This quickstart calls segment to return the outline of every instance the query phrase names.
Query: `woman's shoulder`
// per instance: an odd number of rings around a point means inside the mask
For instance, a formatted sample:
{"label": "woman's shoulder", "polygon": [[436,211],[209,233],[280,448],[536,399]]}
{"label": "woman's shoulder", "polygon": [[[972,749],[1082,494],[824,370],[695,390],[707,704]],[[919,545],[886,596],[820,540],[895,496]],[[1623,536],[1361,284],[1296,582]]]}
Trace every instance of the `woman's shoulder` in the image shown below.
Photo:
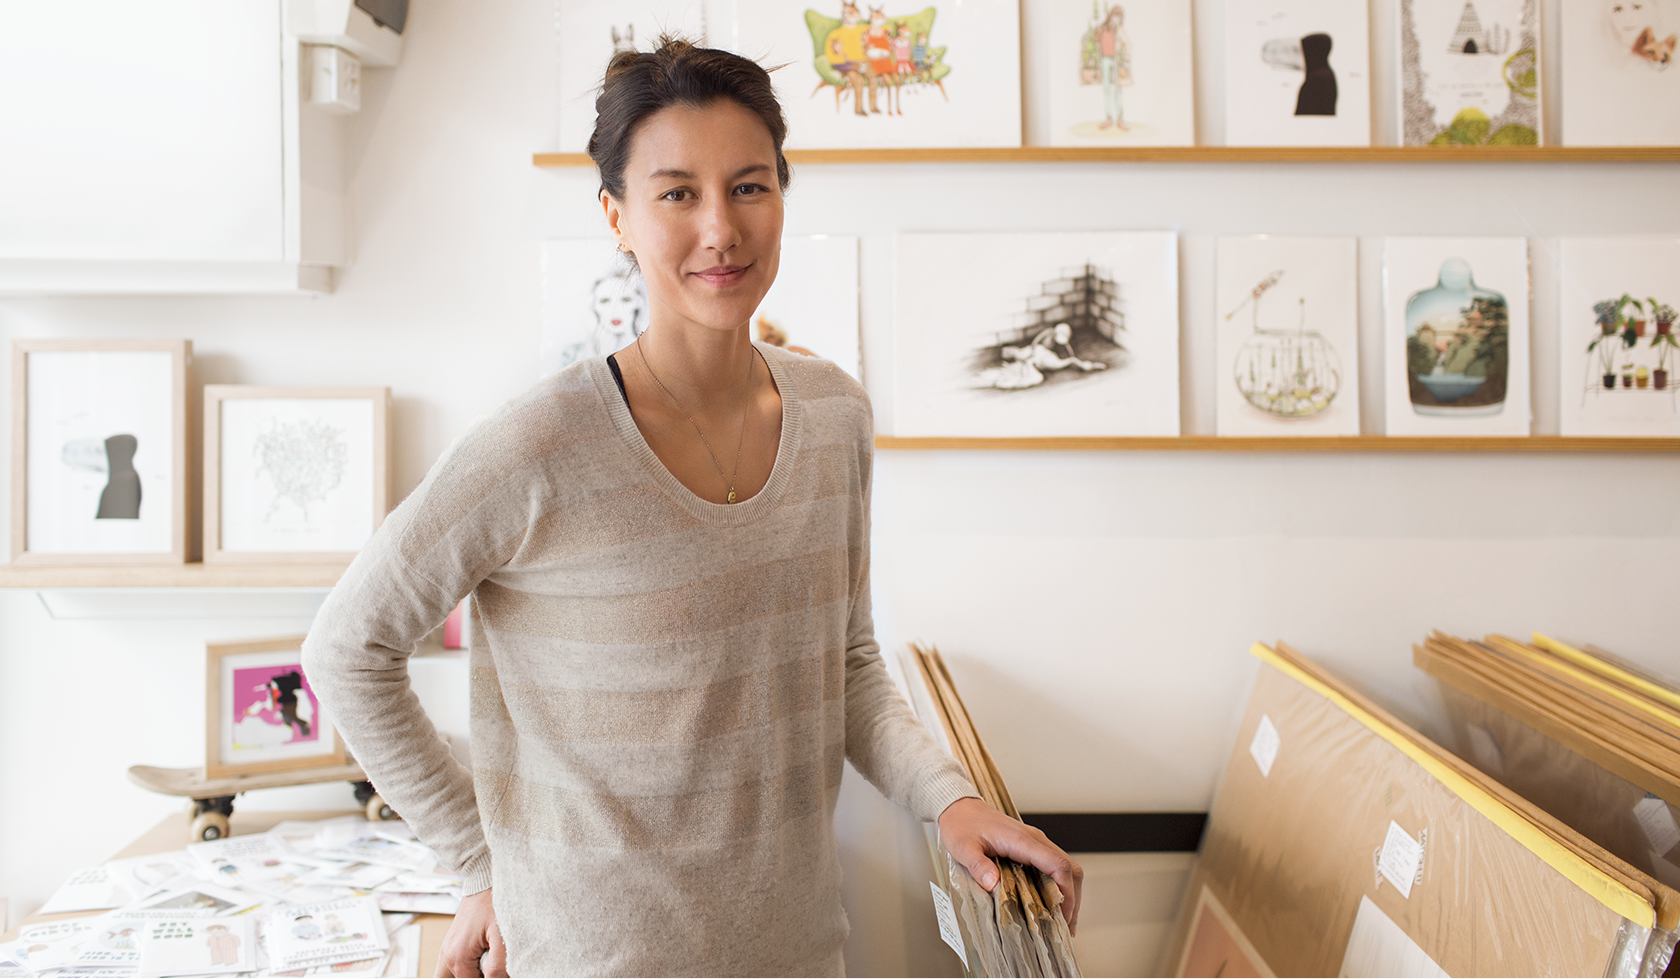
{"label": "woman's shoulder", "polygon": [[873,432],[873,408],[867,389],[858,379],[834,362],[817,356],[806,355],[767,345],[760,345],[767,359],[778,364],[792,377],[801,405],[808,420],[814,424],[842,425],[854,429],[859,436],[869,439]]}
{"label": "woman's shoulder", "polygon": [[793,376],[802,400],[809,401],[838,397],[867,402],[868,396],[866,389],[857,379],[834,362],[819,356],[804,354],[768,344],[758,344],[767,359],[778,363]]}
{"label": "woman's shoulder", "polygon": [[580,361],[534,383],[505,400],[478,419],[457,438],[447,454],[496,463],[511,470],[521,461],[537,462],[559,456],[567,446],[594,437],[582,428],[600,423],[596,403],[599,398],[588,361]]}

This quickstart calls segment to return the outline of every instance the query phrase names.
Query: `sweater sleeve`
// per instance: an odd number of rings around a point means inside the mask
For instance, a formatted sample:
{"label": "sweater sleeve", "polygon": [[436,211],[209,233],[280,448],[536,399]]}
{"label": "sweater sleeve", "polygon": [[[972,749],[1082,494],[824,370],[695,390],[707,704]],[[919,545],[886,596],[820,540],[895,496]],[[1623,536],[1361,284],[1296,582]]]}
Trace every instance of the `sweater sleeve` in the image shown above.
{"label": "sweater sleeve", "polygon": [[960,798],[980,796],[957,761],[940,748],[915,715],[886,670],[874,632],[870,588],[870,509],[872,492],[873,424],[867,396],[863,397],[864,432],[859,448],[862,483],[862,520],[850,545],[859,569],[854,573],[845,662],[845,717],[847,758],[862,775],[886,796],[924,820],[936,820],[946,807]]}
{"label": "sweater sleeve", "polygon": [[529,527],[528,491],[499,461],[519,456],[506,428],[485,421],[445,452],[418,487],[385,519],[326,598],[309,631],[302,650],[304,671],[354,756],[381,795],[440,856],[442,863],[463,876],[465,895],[490,887],[491,864],[470,772],[454,757],[418,701],[410,682],[407,662],[417,646],[478,583],[511,558]]}

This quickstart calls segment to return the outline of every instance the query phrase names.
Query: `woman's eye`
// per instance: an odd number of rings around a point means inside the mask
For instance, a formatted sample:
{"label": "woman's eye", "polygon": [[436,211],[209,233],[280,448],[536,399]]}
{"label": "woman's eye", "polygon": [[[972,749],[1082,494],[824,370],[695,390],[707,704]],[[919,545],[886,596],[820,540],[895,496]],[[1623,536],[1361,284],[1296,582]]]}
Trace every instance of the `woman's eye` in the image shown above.
{"label": "woman's eye", "polygon": [[767,188],[763,185],[754,183],[739,185],[736,189],[738,193],[746,191],[742,196],[750,196],[755,194],[767,192]]}
{"label": "woman's eye", "polygon": [[683,199],[681,195],[685,195],[689,193],[686,189],[679,188],[668,191],[661,195],[662,199],[675,201]]}

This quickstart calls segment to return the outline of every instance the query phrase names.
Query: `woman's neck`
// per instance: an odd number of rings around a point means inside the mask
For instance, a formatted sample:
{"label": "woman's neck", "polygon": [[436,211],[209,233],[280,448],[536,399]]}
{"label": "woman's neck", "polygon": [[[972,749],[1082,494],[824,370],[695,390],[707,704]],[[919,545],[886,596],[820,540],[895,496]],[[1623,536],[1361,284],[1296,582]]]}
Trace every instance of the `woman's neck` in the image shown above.
{"label": "woman's neck", "polygon": [[692,325],[662,323],[655,320],[637,341],[637,357],[680,402],[694,408],[737,404],[748,391],[752,362],[758,358],[749,341],[748,324],[726,331]]}

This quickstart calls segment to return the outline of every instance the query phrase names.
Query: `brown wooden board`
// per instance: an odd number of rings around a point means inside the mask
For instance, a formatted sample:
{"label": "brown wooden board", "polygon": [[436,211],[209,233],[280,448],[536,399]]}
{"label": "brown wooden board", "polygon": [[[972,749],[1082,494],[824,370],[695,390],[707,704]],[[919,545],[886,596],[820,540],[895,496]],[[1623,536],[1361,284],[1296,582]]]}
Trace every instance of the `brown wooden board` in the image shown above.
{"label": "brown wooden board", "polygon": [[128,768],[129,779],[138,786],[161,794],[199,799],[235,795],[252,790],[345,781],[350,782],[365,781],[367,777],[358,764],[343,764],[322,768],[211,778],[206,778],[202,768],[169,768],[139,765]]}
{"label": "brown wooden board", "polygon": [[[1649,931],[1631,924],[1450,784],[1417,759],[1396,740],[1270,661],[1261,667],[1211,814],[1203,850],[1186,895],[1192,902],[1206,885],[1268,968],[1280,975],[1337,975],[1362,901],[1367,901],[1450,975],[1603,975],[1642,956]],[[1376,870],[1391,824],[1423,843],[1423,858],[1407,896]],[[1266,774],[1248,749],[1263,716],[1278,730],[1279,748]],[[1655,911],[1639,894],[1616,885],[1619,902],[1650,919]],[[1184,947],[1190,916],[1188,906],[1174,933],[1172,965]],[[1466,791],[1499,813],[1510,813],[1473,786]]]}

